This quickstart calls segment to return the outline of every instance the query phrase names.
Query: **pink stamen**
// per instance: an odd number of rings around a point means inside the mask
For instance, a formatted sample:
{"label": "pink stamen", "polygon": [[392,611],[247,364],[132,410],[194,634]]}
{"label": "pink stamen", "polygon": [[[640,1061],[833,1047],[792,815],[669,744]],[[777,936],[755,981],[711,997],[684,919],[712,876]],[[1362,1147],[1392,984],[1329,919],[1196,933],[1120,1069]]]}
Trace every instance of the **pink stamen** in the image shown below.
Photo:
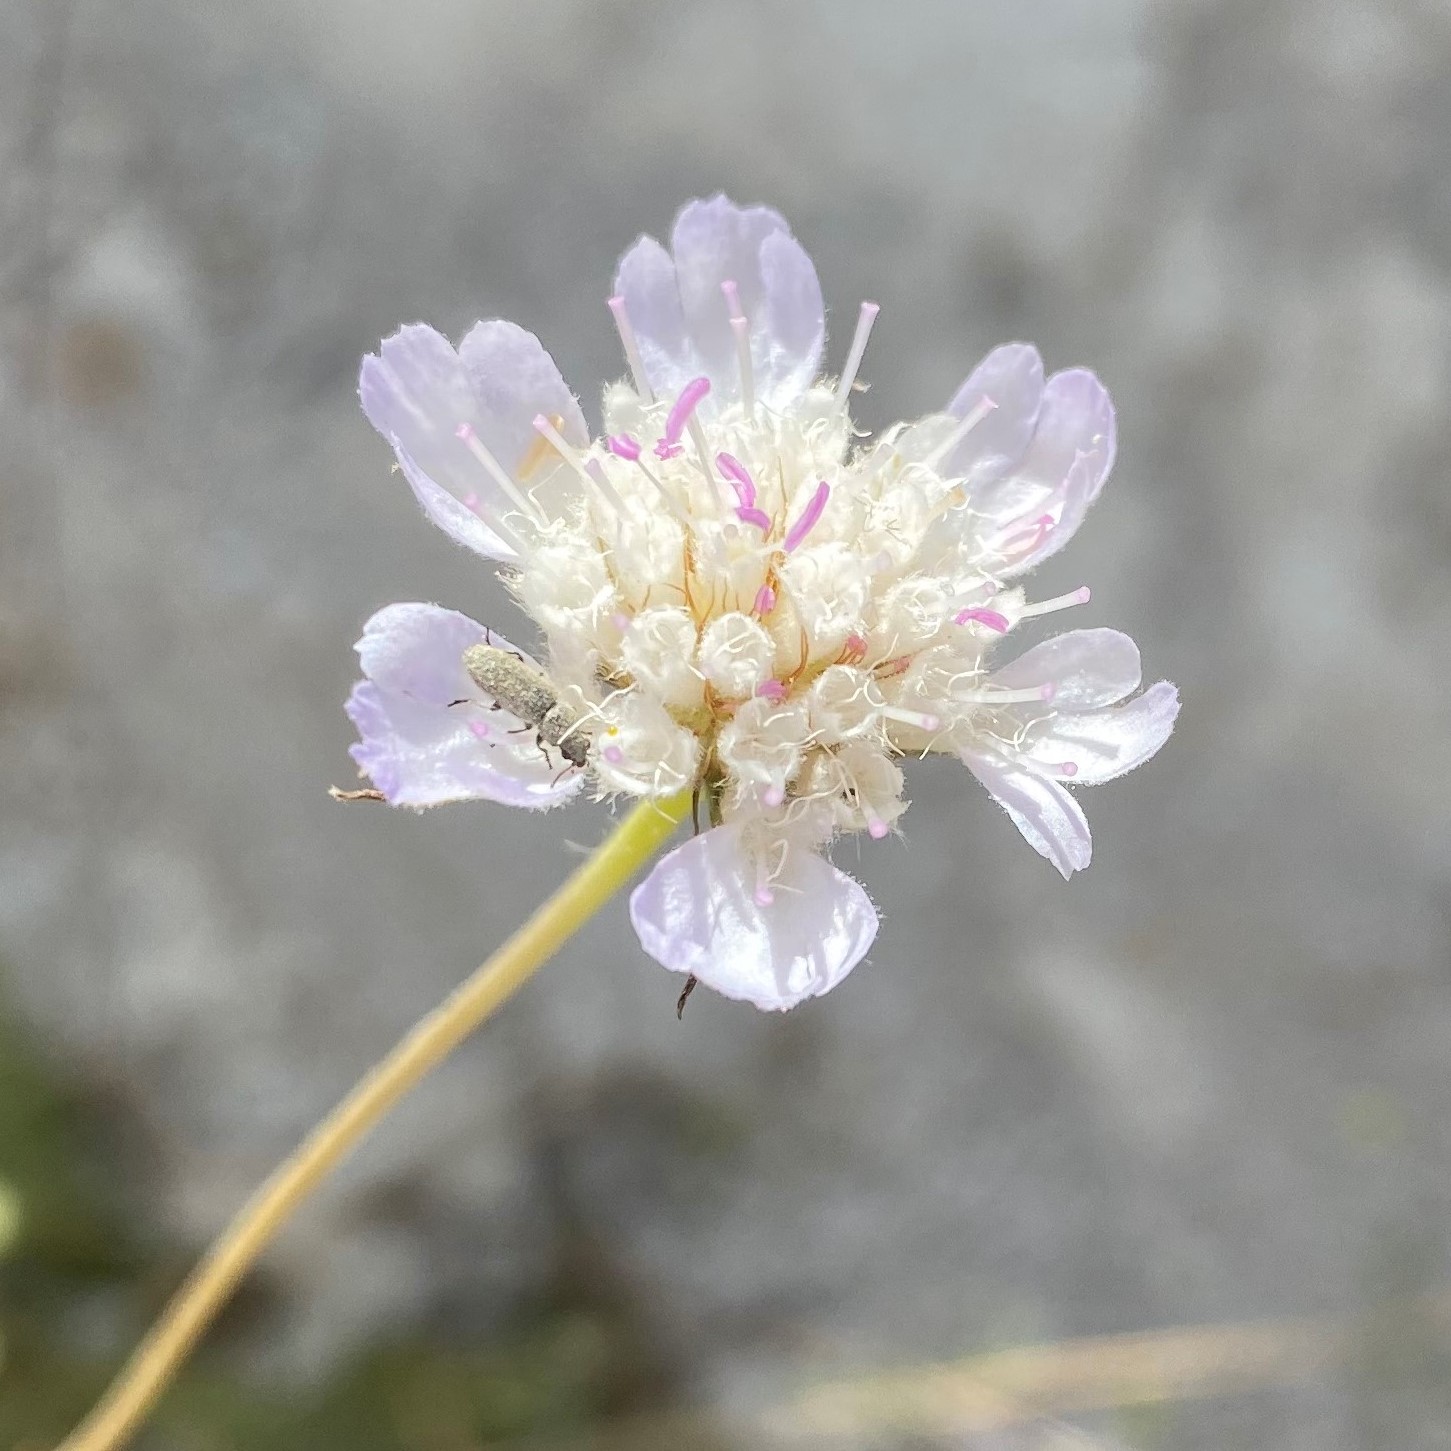
{"label": "pink stamen", "polygon": [[1059,767],[1059,771],[1064,777],[1071,778],[1077,776],[1079,769],[1078,764],[1072,761],[1062,762]]}
{"label": "pink stamen", "polygon": [[621,765],[625,759],[623,750],[618,746],[612,745],[604,748],[601,754],[606,761],[613,765]]}
{"label": "pink stamen", "polygon": [[663,459],[673,457],[680,452],[679,441],[695,409],[702,399],[709,394],[711,386],[708,378],[702,376],[692,380],[683,387],[668,415],[663,435],[655,450],[657,456]]}
{"label": "pink stamen", "polygon": [[743,508],[752,508],[756,501],[756,488],[748,472],[736,458],[728,453],[722,452],[717,455],[716,461],[718,469],[731,483]]}
{"label": "pink stamen", "polygon": [[757,885],[753,895],[756,905],[763,908],[770,906],[774,903],[774,894],[768,885]]}
{"label": "pink stamen", "polygon": [[831,492],[829,485],[824,480],[819,483],[815,492],[802,515],[787,533],[784,542],[784,548],[787,553],[794,551],[803,541],[822,516]]}
{"label": "pink stamen", "polygon": [[756,526],[764,533],[769,534],[772,528],[772,522],[769,516],[758,508],[750,507],[741,507],[735,511],[737,516],[742,522]]}
{"label": "pink stamen", "polygon": [[1020,617],[1025,619],[1046,615],[1068,608],[1088,603],[1091,598],[1091,590],[1086,585],[1057,597],[1026,606],[1020,612]]}
{"label": "pink stamen", "polygon": [[1000,546],[1004,551],[1017,556],[1024,556],[1036,550],[1056,524],[1053,517],[1045,514],[1036,520],[1030,528],[1010,535],[1001,542]]}
{"label": "pink stamen", "polygon": [[962,625],[972,622],[978,623],[998,633],[1004,634],[1008,632],[1010,625],[1008,619],[998,611],[982,608],[969,608],[961,611],[954,617],[954,623]]}
{"label": "pink stamen", "polygon": [[629,628],[632,621],[630,616],[622,611],[617,611],[611,615],[611,622],[615,628],[622,632]]}
{"label": "pink stamen", "polygon": [[755,695],[769,700],[773,703],[779,703],[788,697],[789,691],[788,687],[780,680],[772,678],[761,682],[755,690]]}
{"label": "pink stamen", "polygon": [[606,438],[606,446],[610,452],[616,456],[631,462],[635,462],[639,460],[642,450],[639,442],[625,435],[611,435]]}
{"label": "pink stamen", "polygon": [[486,722],[477,719],[469,721],[469,728],[473,735],[480,740],[487,740],[491,734],[491,729]]}
{"label": "pink stamen", "polygon": [[888,706],[882,709],[882,714],[888,718],[932,734],[940,730],[942,722],[939,716],[928,712],[921,712],[899,707]]}
{"label": "pink stamen", "polygon": [[868,822],[868,833],[874,840],[880,840],[886,837],[890,831],[889,825],[881,818],[873,815]]}
{"label": "pink stamen", "polygon": [[642,359],[623,296],[617,295],[609,299],[607,304],[614,318],[616,326],[637,393],[647,403],[654,402],[654,397],[646,377]]}
{"label": "pink stamen", "polygon": [[773,783],[765,791],[762,798],[765,805],[770,808],[777,808],[784,802],[785,796],[784,787]]}
{"label": "pink stamen", "polygon": [[754,602],[753,611],[757,616],[765,616],[774,610],[777,600],[776,592],[768,585],[763,584],[758,591]]}
{"label": "pink stamen", "polygon": [[859,660],[865,656],[868,648],[868,640],[859,633],[854,632],[849,634],[844,644],[843,655],[854,660]]}

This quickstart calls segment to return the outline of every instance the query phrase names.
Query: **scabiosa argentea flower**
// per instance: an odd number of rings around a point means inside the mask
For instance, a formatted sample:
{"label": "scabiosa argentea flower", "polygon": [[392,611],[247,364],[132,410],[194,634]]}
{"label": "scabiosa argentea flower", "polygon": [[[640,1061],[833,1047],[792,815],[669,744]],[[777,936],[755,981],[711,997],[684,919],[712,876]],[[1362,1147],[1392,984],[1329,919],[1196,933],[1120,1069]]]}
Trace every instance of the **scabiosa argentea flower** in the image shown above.
{"label": "scabiosa argentea flower", "polygon": [[610,301],[630,376],[605,390],[603,434],[592,440],[580,407],[537,338],[508,321],[480,322],[456,349],[430,326],[405,326],[362,363],[361,400],[427,515],[457,541],[495,562],[544,637],[548,694],[585,743],[574,766],[487,693],[463,657],[476,644],[515,648],[463,615],[428,604],[392,604],[370,619],[358,648],[365,674],[347,704],[361,737],[352,754],[388,802],[414,807],[478,798],[531,808],[553,807],[591,783],[599,794],[662,798],[697,787],[710,827],[660,860],[629,902],[641,945],[664,966],[761,1008],[784,1009],[837,985],[872,945],[878,918],[863,888],[821,855],[840,832],[887,837],[905,810],[902,761],[927,752],[955,753],[1002,806],[1028,842],[1066,877],[1090,861],[1090,829],[1069,787],[1105,782],[1148,760],[1169,736],[1179,705],[1167,681],[1122,704],[1140,685],[1139,653],[1128,636],[1102,627],[1069,631],[996,665],[996,648],[1019,624],[1088,601],[1088,589],[1030,604],[1016,581],[1069,541],[1112,466],[1116,431],[1109,395],[1091,372],[1075,368],[1046,378],[1036,349],[1016,342],[990,352],[943,410],[868,440],[852,427],[849,402],[877,308],[864,303],[839,380],[819,379],[825,338],[823,298],[813,265],[778,213],[716,197],[684,207],[667,248],[644,236],[621,259]]}

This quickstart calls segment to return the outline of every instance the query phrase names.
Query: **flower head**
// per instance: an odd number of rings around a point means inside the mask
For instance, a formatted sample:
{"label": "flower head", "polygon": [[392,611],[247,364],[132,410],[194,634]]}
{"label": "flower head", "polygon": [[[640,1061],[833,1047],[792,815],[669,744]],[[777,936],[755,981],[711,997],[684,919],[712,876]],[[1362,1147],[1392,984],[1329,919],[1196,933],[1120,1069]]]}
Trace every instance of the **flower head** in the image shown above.
{"label": "flower head", "polygon": [[[536,337],[505,321],[479,323],[456,348],[428,326],[405,326],[362,363],[361,400],[427,515],[462,545],[504,565],[508,582],[545,637],[545,668],[472,621],[429,604],[390,605],[369,622],[359,648],[365,675],[348,703],[361,737],[352,754],[389,802],[418,807],[472,797],[549,808],[591,783],[598,793],[657,798],[697,788],[711,826],[661,859],[630,899],[631,917],[647,953],[726,995],[780,1010],[833,988],[870,949],[878,919],[864,889],[820,854],[838,833],[888,837],[906,809],[902,762],[930,751],[957,755],[1004,808],[1030,844],[1067,876],[1089,863],[1090,831],[1070,787],[1104,782],[1147,760],[1168,738],[1179,704],[1167,682],[1127,700],[1140,685],[1139,654],[1128,636],[1103,628],[1068,631],[998,664],[1003,639],[1026,621],[1088,602],[1088,589],[1031,604],[1017,581],[1069,541],[1114,462],[1114,414],[1105,388],[1085,369],[1045,376],[1035,348],[1013,343],[990,352],[943,410],[866,440],[851,425],[850,394],[878,308],[864,303],[840,379],[823,381],[824,303],[813,265],[778,213],[717,198],[690,203],[677,217],[669,249],[645,236],[621,260],[611,301],[630,376],[605,391],[601,436],[592,440],[578,404]],[[518,691],[465,663],[479,644],[517,659]]]}

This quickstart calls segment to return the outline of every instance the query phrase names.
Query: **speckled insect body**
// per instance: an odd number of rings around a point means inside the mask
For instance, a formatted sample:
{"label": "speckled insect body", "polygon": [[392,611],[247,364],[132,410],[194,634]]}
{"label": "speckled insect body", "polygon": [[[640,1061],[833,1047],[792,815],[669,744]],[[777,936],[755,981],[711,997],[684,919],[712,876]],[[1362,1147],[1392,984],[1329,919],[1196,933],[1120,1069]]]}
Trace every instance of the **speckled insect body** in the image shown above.
{"label": "speckled insect body", "polygon": [[573,767],[584,768],[588,761],[589,739],[580,728],[580,716],[561,702],[557,692],[547,677],[515,654],[492,645],[471,646],[462,657],[465,669],[478,687],[526,725],[535,728],[541,747],[554,747]]}

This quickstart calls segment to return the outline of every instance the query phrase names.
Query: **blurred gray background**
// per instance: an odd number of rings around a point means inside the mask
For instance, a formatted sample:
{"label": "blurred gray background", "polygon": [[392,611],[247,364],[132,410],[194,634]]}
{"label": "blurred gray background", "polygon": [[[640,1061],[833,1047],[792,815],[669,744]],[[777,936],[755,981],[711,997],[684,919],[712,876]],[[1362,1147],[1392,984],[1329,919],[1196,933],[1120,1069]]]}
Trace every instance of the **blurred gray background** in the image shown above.
{"label": "blurred gray background", "polygon": [[[96,1108],[90,1158],[161,1288],[353,1079],[496,944],[608,825],[600,807],[536,817],[482,805],[417,816],[328,800],[353,774],[342,707],[361,621],[391,599],[433,599],[521,631],[496,582],[423,520],[355,403],[357,360],[401,321],[425,319],[457,336],[477,317],[507,316],[538,332],[596,418],[599,383],[622,371],[604,299],[617,253],[711,190],[780,207],[818,264],[839,367],[861,297],[884,305],[864,371],[870,424],[936,407],[992,344],[1026,337],[1056,366],[1092,365],[1118,400],[1122,449],[1111,487],[1036,593],[1092,583],[1095,601],[1071,621],[1126,628],[1187,702],[1178,735],[1151,766],[1085,798],[1097,843],[1094,867],[1065,887],[960,768],[915,767],[905,840],[865,848],[858,866],[885,919],[873,956],[837,993],[778,1019],[700,993],[677,1024],[676,983],[639,952],[621,906],[608,911],[388,1123],[281,1241],[209,1362],[264,1393],[308,1394],[381,1341],[479,1347],[545,1301],[585,1306],[632,1347],[617,1410],[753,1411],[813,1382],[1063,1337],[1283,1316],[1351,1317],[1353,1348],[1301,1383],[1077,1421],[1085,1446],[1400,1450],[1451,1446],[1451,1339],[1398,1296],[1450,1287],[1451,670],[1451,11],[1443,0],[573,3],[4,0],[0,13],[0,952],[26,1052]],[[113,1291],[78,1292],[55,1343],[104,1369],[140,1326]],[[831,1445],[1048,1446],[1049,1429],[899,1433],[878,1427]],[[377,1445],[454,1446],[398,1426]]]}

